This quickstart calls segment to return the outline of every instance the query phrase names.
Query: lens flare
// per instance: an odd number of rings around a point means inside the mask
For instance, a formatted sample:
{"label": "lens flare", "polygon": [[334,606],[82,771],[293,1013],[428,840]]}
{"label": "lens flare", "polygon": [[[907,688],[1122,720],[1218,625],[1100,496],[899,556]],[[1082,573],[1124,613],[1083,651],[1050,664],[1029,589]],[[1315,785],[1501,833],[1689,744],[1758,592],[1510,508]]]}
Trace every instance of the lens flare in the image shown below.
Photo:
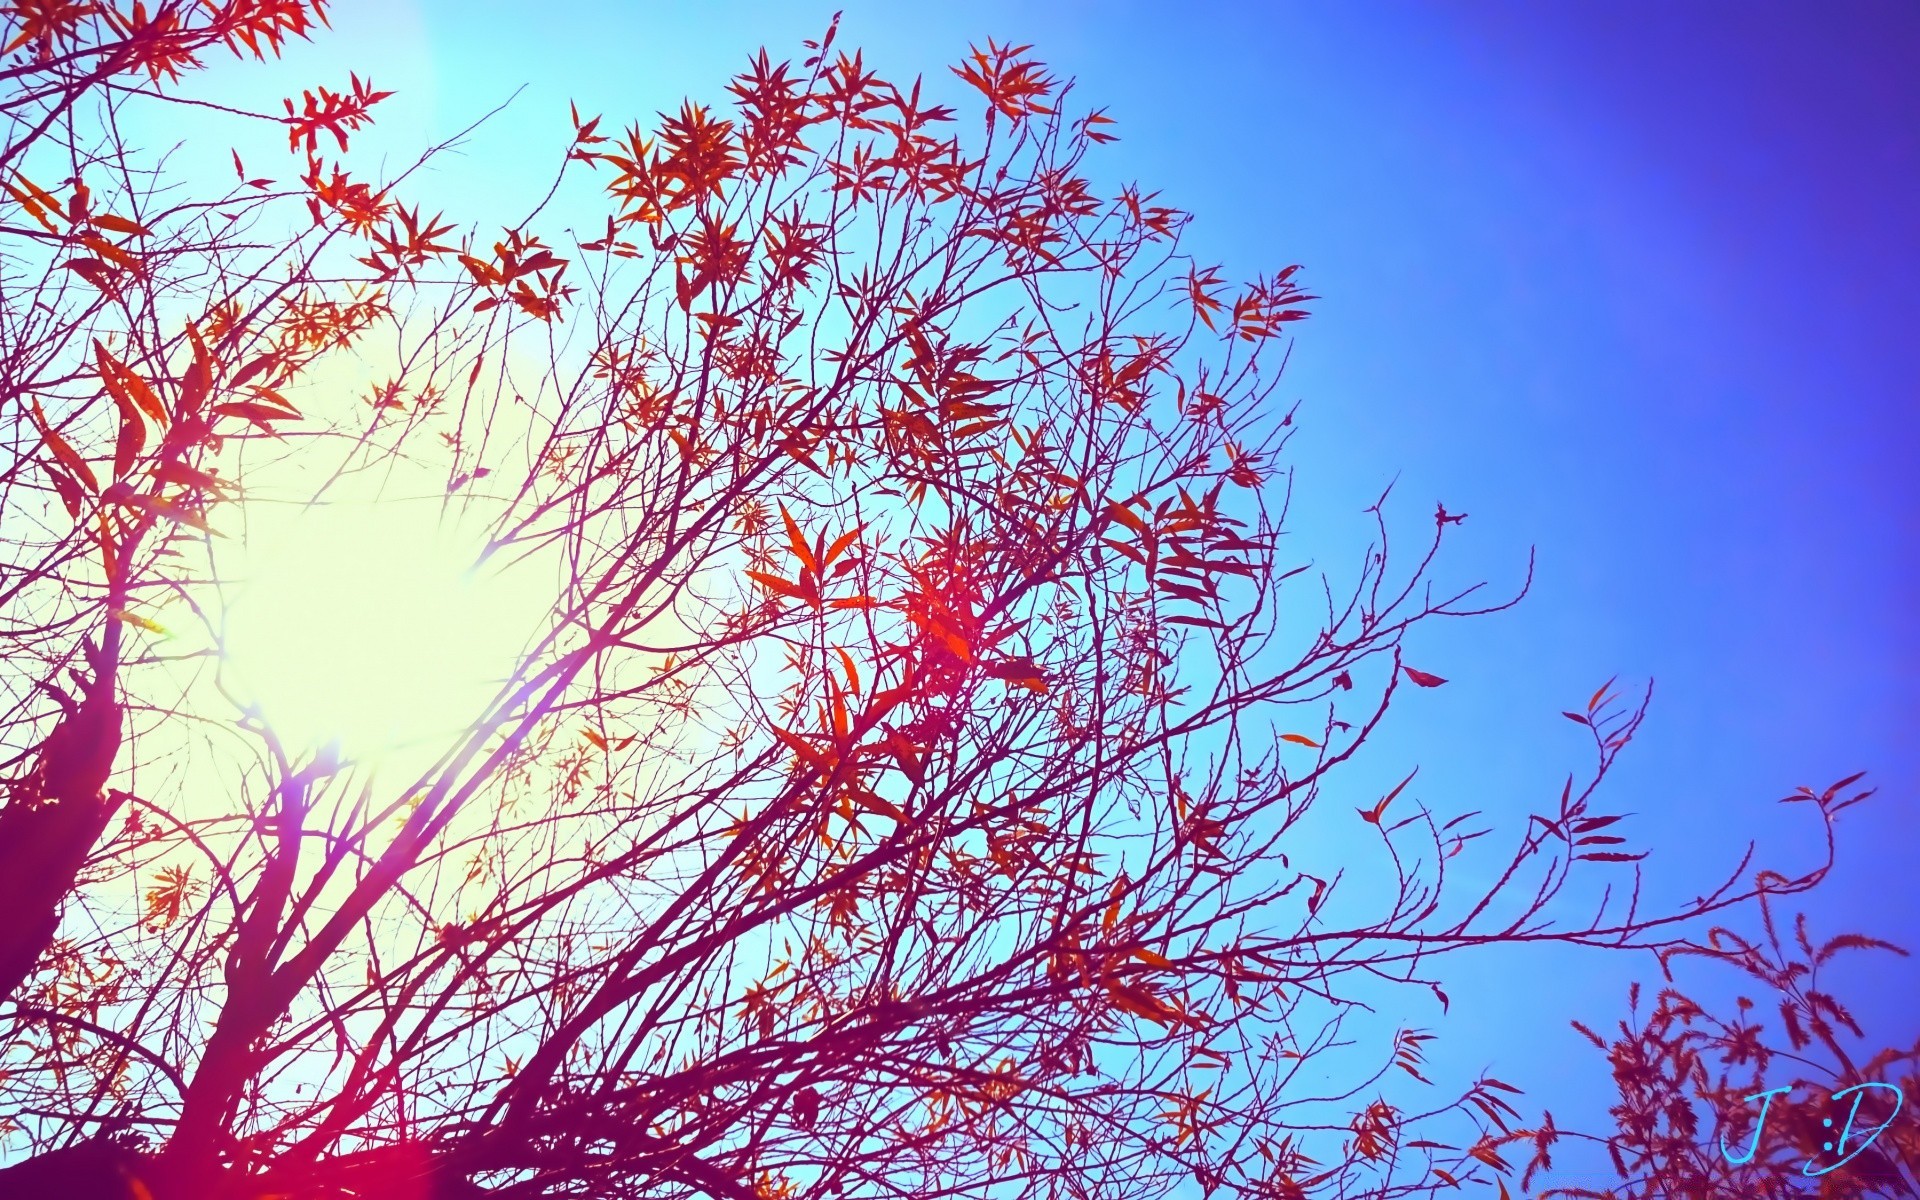
{"label": "lens flare", "polygon": [[467,726],[483,710],[525,645],[543,606],[528,569],[479,562],[485,540],[444,515],[435,502],[385,501],[304,506],[250,516],[246,551],[224,617],[223,656],[232,688],[292,750],[310,750],[334,741],[349,758],[374,758],[405,747],[437,743]]}

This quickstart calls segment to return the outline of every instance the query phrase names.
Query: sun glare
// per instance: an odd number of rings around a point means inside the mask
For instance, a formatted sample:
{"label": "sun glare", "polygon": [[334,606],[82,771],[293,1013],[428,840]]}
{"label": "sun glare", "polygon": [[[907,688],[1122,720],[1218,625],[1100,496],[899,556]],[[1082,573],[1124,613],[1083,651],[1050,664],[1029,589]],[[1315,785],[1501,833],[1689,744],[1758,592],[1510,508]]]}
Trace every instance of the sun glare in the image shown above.
{"label": "sun glare", "polygon": [[381,758],[405,747],[439,746],[481,712],[527,642],[543,604],[529,569],[475,564],[483,541],[444,517],[435,501],[389,501],[298,506],[253,514],[240,569],[225,572],[237,582],[225,612],[225,659],[233,689],[295,753],[336,741],[350,759]]}

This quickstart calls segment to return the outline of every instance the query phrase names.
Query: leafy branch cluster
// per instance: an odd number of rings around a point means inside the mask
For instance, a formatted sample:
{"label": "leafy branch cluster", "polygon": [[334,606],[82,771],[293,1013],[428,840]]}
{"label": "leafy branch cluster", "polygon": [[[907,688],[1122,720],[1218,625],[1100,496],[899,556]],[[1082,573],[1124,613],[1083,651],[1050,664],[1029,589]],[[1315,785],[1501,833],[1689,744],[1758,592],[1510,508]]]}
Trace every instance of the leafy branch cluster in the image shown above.
{"label": "leafy branch cluster", "polygon": [[[1449,865],[1493,829],[1389,792],[1347,816],[1340,773],[1400,701],[1448,682],[1402,659],[1415,627],[1510,605],[1434,581],[1441,544],[1465,517],[1440,509],[1410,558],[1390,544],[1386,502],[1348,580],[1287,556],[1293,414],[1274,403],[1290,332],[1312,303],[1294,266],[1237,285],[1179,248],[1189,217],[1135,186],[1102,189],[1087,161],[1115,134],[1022,46],[976,48],[947,85],[886,82],[826,32],[798,65],[756,55],[717,109],[693,103],[617,137],[576,112],[547,199],[490,244],[334,160],[387,92],[306,88],[279,113],[223,115],[283,125],[301,173],[287,188],[246,172],[219,197],[172,198],[162,164],[118,136],[121,105],[180,101],[179,78],[216,45],[262,59],[325,22],[319,0],[19,5],[10,22],[1,355],[11,432],[4,490],[8,791],[0,828],[0,980],[14,1187],[93,1170],[167,1199],[190,1196],[1159,1196],[1182,1185],[1255,1197],[1428,1192],[1504,1174],[1517,1115],[1496,1078],[1430,1100],[1419,1028],[1365,1036],[1371,1063],[1329,1089],[1307,1072],[1350,1046],[1382,985],[1448,1004],[1432,963],[1451,950],[1551,942],[1683,952],[1699,919],[1819,880],[1744,872],[1672,913],[1642,912],[1636,852],[1596,791],[1646,711],[1601,689],[1575,718],[1593,733],[1596,757],[1460,897]],[[401,462],[444,473],[445,512],[484,518],[484,559],[552,573],[552,602],[496,696],[404,784],[340,753],[291,744],[228,686],[221,645],[223,533],[273,488],[328,489]],[[601,208],[602,236],[567,246],[539,227],[583,188]],[[167,651],[162,597],[211,647],[189,662]],[[377,381],[346,405],[324,382],[351,365]],[[1605,881],[1593,912],[1567,914],[1574,879]]]}

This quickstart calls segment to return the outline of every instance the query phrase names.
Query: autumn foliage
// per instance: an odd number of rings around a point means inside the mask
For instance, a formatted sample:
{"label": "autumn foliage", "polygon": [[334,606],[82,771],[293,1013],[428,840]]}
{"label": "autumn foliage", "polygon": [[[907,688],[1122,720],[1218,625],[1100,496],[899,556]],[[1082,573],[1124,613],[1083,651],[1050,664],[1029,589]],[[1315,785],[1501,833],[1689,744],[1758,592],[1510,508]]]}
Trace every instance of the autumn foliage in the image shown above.
{"label": "autumn foliage", "polygon": [[[121,106],[169,104],[206,54],[265,58],[325,25],[320,0],[20,4],[8,9],[4,351],[10,437],[5,490],[9,790],[0,819],[3,1102],[15,1195],[83,1174],[152,1197],[939,1196],[1388,1195],[1484,1184],[1536,1142],[1504,1080],[1427,1081],[1422,1048],[1449,1003],[1438,970],[1447,953],[1521,941],[1683,950],[1710,914],[1817,879],[1736,873],[1678,912],[1634,906],[1643,854],[1597,788],[1645,711],[1604,687],[1578,712],[1597,757],[1491,851],[1496,822],[1411,788],[1353,796],[1340,772],[1393,710],[1434,703],[1447,681],[1407,656],[1422,624],[1509,604],[1436,580],[1441,546],[1465,518],[1440,507],[1407,552],[1384,500],[1351,570],[1326,569],[1289,552],[1291,410],[1276,401],[1290,333],[1315,300],[1296,265],[1246,279],[1182,254],[1186,215],[1153,190],[1102,183],[1096,155],[1117,131],[1022,46],[985,45],[940,79],[884,80],[830,31],[794,63],[757,54],[715,107],[690,101],[647,127],[574,112],[555,155],[555,195],[598,206],[593,238],[568,244],[535,213],[485,237],[355,167],[349,145],[387,94],[363,79],[301,88],[271,114],[291,157],[165,188],[163,163],[114,133]],[[430,460],[453,511],[485,518],[487,559],[557,564],[549,607],[499,691],[409,779],[287,739],[221,685],[222,544],[245,528],[246,489],[297,468],[314,494],[339,472]],[[209,663],[181,665],[155,615],[163,599],[212,641]],[[312,384],[350,354],[376,373],[356,398]],[[1564,912],[1584,880],[1613,884],[1611,904]]]}
{"label": "autumn foliage", "polygon": [[[1659,960],[1664,982],[1647,1005],[1637,984],[1630,990],[1628,1015],[1611,1040],[1576,1019],[1573,1030],[1606,1056],[1617,1095],[1610,1133],[1542,1131],[1535,1136],[1522,1182],[1545,1184],[1541,1196],[1607,1200],[1747,1196],[1777,1200],[1816,1195],[1826,1200],[1920,1195],[1920,1137],[1907,1106],[1920,1091],[1920,1041],[1869,1035],[1834,982],[1835,964],[1863,953],[1907,956],[1907,950],[1863,933],[1845,932],[1816,941],[1805,912],[1783,928],[1771,897],[1760,896],[1755,930],[1715,925],[1701,943],[1674,949]],[[1559,1182],[1552,1172],[1554,1145],[1564,1135],[1570,1144],[1602,1148],[1616,1180],[1607,1188]],[[1819,791],[1803,786],[1782,802],[1813,804],[1828,819],[1870,795],[1855,774]],[[1739,988],[1728,1003],[1717,999],[1731,979]],[[1696,971],[1704,961],[1720,973],[1718,978]]]}

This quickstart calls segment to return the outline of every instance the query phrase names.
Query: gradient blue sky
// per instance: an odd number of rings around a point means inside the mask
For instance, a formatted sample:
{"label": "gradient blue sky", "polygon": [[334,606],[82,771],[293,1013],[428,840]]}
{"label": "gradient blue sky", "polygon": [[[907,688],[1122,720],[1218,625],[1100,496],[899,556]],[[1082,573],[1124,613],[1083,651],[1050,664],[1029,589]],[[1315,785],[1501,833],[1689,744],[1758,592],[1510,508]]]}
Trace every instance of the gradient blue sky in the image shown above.
{"label": "gradient blue sky", "polygon": [[[1920,943],[1912,883],[1920,767],[1920,472],[1915,469],[1920,353],[1920,4],[1816,3],[1051,4],[979,0],[961,5],[848,4],[841,35],[887,75],[937,74],[985,37],[1026,42],[1120,122],[1101,176],[1144,181],[1199,217],[1190,246],[1238,275],[1299,261],[1322,300],[1302,330],[1286,390],[1301,399],[1300,504],[1330,531],[1364,535],[1359,511],[1393,476],[1415,537],[1438,500],[1472,514],[1451,560],[1452,577],[1512,583],[1537,545],[1537,585],[1518,611],[1429,633],[1410,660],[1454,682],[1411,703],[1376,754],[1382,778],[1418,760],[1430,804],[1518,812],[1548,801],[1582,755],[1581,731],[1559,717],[1610,675],[1658,679],[1654,710],[1607,793],[1649,846],[1653,895],[1682,899],[1757,837],[1764,861],[1806,866],[1810,812],[1772,803],[1793,788],[1868,769],[1882,796],[1842,820],[1843,878],[1812,906],[1819,922]],[[571,100],[621,126],[693,95],[707,100],[762,42],[779,57],[825,28],[831,4],[344,3],[333,36],[298,61],[401,89],[381,123],[396,148],[447,136],[526,82],[526,93],[429,182],[452,211],[497,203],[501,220],[544,189]],[[1606,1023],[1623,1011],[1623,980],[1652,966],[1559,956],[1455,966],[1456,1061],[1526,1082],[1537,1097],[1598,1099],[1605,1068],[1565,1031],[1570,1014]],[[1911,997],[1920,974],[1906,963],[1876,984],[1857,972],[1847,987],[1889,1040],[1920,1034]],[[1587,1082],[1550,1066],[1572,1054]]]}

